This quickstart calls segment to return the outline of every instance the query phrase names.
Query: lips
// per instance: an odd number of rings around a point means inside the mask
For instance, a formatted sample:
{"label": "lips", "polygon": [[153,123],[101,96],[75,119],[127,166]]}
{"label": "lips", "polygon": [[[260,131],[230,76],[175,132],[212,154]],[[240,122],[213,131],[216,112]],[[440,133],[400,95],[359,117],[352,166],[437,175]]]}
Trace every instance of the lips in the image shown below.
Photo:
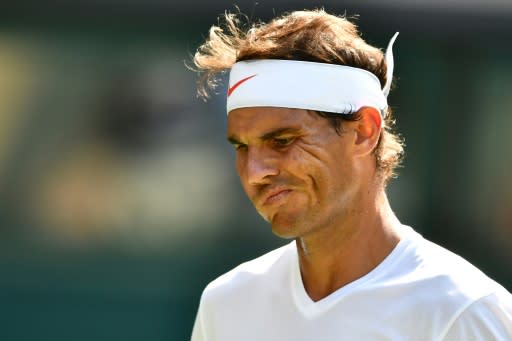
{"label": "lips", "polygon": [[290,189],[280,188],[276,189],[274,189],[266,192],[263,196],[261,201],[263,205],[270,205],[278,202],[286,197],[291,191]]}

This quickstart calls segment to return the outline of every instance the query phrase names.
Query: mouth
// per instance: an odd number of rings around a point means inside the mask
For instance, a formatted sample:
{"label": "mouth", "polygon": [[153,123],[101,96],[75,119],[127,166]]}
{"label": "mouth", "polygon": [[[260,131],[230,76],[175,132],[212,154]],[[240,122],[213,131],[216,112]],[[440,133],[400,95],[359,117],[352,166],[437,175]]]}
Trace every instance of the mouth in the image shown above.
{"label": "mouth", "polygon": [[264,196],[262,202],[264,207],[265,206],[270,205],[278,203],[284,199],[292,190],[286,189],[277,189],[279,190],[275,190],[268,193]]}

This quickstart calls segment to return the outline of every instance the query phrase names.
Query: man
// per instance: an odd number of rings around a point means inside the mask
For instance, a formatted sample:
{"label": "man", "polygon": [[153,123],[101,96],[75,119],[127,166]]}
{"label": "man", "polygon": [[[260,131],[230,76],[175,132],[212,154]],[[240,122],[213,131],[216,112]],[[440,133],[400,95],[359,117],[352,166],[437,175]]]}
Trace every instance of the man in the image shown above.
{"label": "man", "polygon": [[294,12],[243,32],[235,16],[226,15],[226,28],[212,27],[208,41],[199,48],[194,60],[207,85],[214,86],[216,73],[231,70],[227,104],[228,118],[227,136],[236,150],[236,166],[244,189],[257,210],[271,225],[274,233],[293,242],[234,269],[210,283],[203,293],[192,336],[193,341],[210,340],[512,340],[512,296],[505,289],[458,256],[424,239],[410,228],[401,224],[392,211],[385,193],[385,187],[402,155],[402,143],[391,130],[392,116],[386,100],[391,84],[393,64],[391,49],[395,36],[390,43],[386,55],[362,40],[355,26],[343,17],[337,17],[320,10]]}

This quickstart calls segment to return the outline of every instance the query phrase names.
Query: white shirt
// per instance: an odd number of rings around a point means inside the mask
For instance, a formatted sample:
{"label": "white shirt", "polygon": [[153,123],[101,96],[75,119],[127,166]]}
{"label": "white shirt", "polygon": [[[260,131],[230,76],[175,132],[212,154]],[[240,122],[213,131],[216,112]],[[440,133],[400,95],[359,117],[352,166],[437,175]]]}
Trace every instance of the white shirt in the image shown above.
{"label": "white shirt", "polygon": [[211,282],[203,292],[192,336],[192,341],[221,341],[326,340],[383,341],[416,340],[463,341],[489,340],[512,341],[512,295],[464,259],[439,246],[424,239],[409,227],[405,227],[405,236],[388,256],[372,271],[317,302],[312,301],[304,289],[300,274],[297,250],[293,242],[256,259],[241,265]]}

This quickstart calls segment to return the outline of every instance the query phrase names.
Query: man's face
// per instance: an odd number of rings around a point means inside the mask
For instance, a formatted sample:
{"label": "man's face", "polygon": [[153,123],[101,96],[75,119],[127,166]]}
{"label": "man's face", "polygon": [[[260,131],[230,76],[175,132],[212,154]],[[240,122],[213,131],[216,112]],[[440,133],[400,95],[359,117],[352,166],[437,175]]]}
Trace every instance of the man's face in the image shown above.
{"label": "man's face", "polygon": [[237,109],[230,112],[228,119],[228,139],[235,146],[237,170],[244,189],[257,210],[272,226],[273,232],[281,237],[292,238],[302,237],[343,220],[351,211],[351,206],[358,187],[357,167],[351,149],[355,139],[354,133],[350,129],[338,134],[326,119],[311,111],[285,108],[258,107]]}

